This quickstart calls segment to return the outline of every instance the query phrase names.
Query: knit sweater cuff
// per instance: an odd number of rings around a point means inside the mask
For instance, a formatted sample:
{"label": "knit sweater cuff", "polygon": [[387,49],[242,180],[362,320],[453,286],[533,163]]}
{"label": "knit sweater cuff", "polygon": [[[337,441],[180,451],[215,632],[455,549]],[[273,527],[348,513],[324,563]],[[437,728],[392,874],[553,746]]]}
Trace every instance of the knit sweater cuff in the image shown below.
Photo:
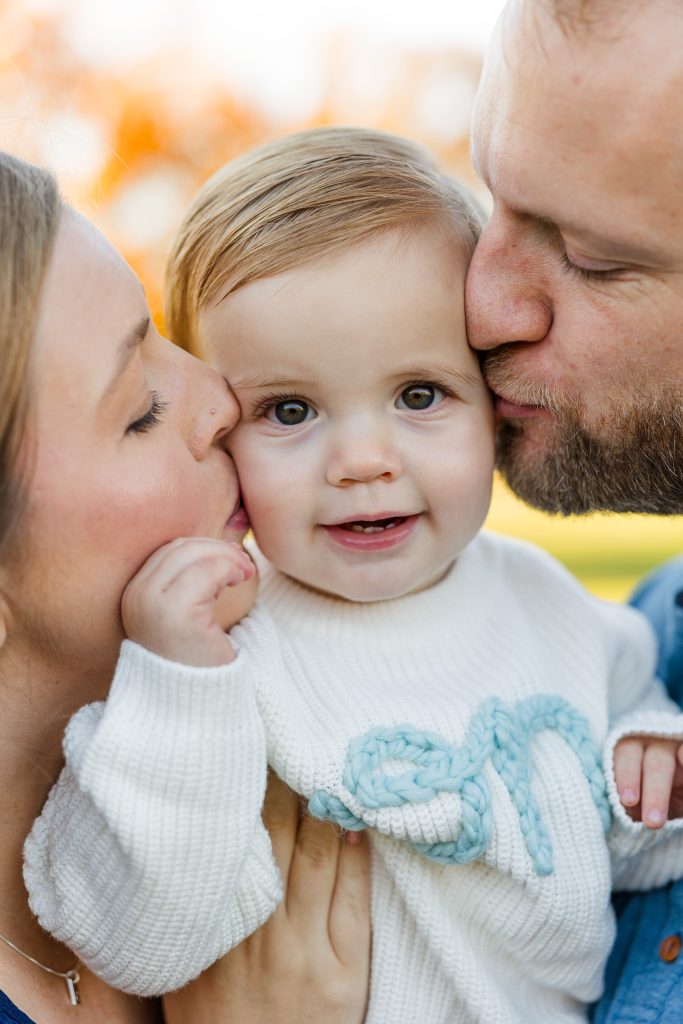
{"label": "knit sweater cuff", "polygon": [[195,668],[167,661],[128,641],[123,645],[109,701],[84,707],[71,719],[65,738],[66,765],[25,845],[25,875],[31,906],[44,927],[75,950],[81,960],[114,985],[143,995],[181,986],[265,920],[280,898],[280,880],[260,817],[266,778],[265,739],[248,658],[239,656],[223,667]]}
{"label": "knit sweater cuff", "polygon": [[614,756],[616,745],[623,739],[630,736],[644,736],[671,739],[683,742],[683,714],[658,711],[647,711],[622,718],[606,739],[603,751],[603,764],[607,793],[612,814],[612,825],[610,833],[610,847],[615,857],[631,857],[665,841],[675,838],[681,841],[675,843],[671,852],[678,864],[671,863],[669,878],[683,873],[683,864],[681,848],[683,844],[683,818],[668,820],[661,829],[652,829],[630,817],[620,800],[616,784],[614,768]]}

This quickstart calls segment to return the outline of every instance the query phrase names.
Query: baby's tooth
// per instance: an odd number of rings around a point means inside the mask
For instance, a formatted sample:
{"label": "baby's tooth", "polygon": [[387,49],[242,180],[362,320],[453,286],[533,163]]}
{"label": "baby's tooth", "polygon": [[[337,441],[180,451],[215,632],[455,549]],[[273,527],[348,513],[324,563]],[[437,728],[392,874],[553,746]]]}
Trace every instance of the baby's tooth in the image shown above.
{"label": "baby's tooth", "polygon": [[360,522],[350,522],[348,528],[353,532],[364,533],[368,534],[382,532],[388,529],[394,528],[396,525],[396,520],[387,520],[384,524],[380,525],[364,525]]}

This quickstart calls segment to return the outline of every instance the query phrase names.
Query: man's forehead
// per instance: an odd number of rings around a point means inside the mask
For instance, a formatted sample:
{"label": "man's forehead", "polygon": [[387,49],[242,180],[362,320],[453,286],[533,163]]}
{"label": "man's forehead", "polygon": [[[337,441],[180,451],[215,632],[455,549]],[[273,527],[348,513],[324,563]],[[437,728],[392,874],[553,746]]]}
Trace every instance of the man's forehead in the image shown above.
{"label": "man's forehead", "polygon": [[[509,0],[500,20],[497,38],[503,59],[513,73],[519,74],[531,61],[537,70],[544,69],[544,75],[563,84],[582,83],[602,90],[622,92],[622,101],[629,94],[639,96],[641,100],[661,93],[680,94],[683,81],[683,6],[679,0],[584,0]],[[638,77],[644,72],[649,76],[645,79]]]}
{"label": "man's forehead", "polygon": [[[473,154],[488,184],[507,202],[516,207],[515,194],[529,195],[527,185],[532,178],[571,208],[579,192],[610,188],[615,204],[620,196],[640,197],[640,215],[661,216],[669,198],[679,212],[683,174],[683,32],[683,6],[669,13],[670,25],[644,20],[639,33],[597,35],[584,45],[565,34],[543,0],[518,0],[509,4],[500,21],[487,56],[474,118]],[[652,7],[648,0],[629,6]]]}
{"label": "man's forehead", "polygon": [[[567,36],[548,9],[549,0],[513,0],[507,6],[485,60],[481,86],[477,98],[473,128],[473,157],[496,200],[516,211],[563,227],[578,219],[583,237],[589,229],[616,243],[622,234],[631,246],[655,254],[664,240],[683,231],[683,206],[680,183],[683,179],[683,44],[683,8],[667,8],[671,23],[664,27],[644,18],[639,33],[598,35],[582,46],[577,37]],[[633,12],[655,7],[648,0],[629,5]]]}

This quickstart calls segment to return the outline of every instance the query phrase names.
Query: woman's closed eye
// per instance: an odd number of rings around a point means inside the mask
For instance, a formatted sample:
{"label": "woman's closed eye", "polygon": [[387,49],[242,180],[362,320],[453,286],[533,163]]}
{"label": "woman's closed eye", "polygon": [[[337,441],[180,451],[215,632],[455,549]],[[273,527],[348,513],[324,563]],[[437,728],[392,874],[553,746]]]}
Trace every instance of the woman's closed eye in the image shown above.
{"label": "woman's closed eye", "polygon": [[164,412],[167,407],[167,403],[161,400],[159,396],[156,392],[151,392],[151,404],[144,414],[128,425],[126,429],[126,433],[143,433],[147,432],[160,423]]}

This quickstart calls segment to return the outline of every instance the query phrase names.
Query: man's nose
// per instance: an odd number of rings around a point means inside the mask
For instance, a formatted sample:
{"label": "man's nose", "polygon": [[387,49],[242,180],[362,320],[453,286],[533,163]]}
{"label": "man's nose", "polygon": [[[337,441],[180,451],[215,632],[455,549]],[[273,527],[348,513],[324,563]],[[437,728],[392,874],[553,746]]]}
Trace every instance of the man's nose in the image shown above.
{"label": "man's nose", "polygon": [[326,475],[327,482],[334,486],[343,487],[358,483],[370,483],[377,480],[391,482],[402,475],[402,466],[399,454],[389,438],[380,434],[370,423],[364,428],[340,432],[333,440]]}
{"label": "man's nose", "polygon": [[542,277],[541,257],[532,240],[524,240],[523,225],[509,224],[495,213],[484,229],[469,267],[465,290],[468,337],[473,349],[488,350],[513,342],[541,342],[549,332],[553,318],[550,297],[545,293]]}

